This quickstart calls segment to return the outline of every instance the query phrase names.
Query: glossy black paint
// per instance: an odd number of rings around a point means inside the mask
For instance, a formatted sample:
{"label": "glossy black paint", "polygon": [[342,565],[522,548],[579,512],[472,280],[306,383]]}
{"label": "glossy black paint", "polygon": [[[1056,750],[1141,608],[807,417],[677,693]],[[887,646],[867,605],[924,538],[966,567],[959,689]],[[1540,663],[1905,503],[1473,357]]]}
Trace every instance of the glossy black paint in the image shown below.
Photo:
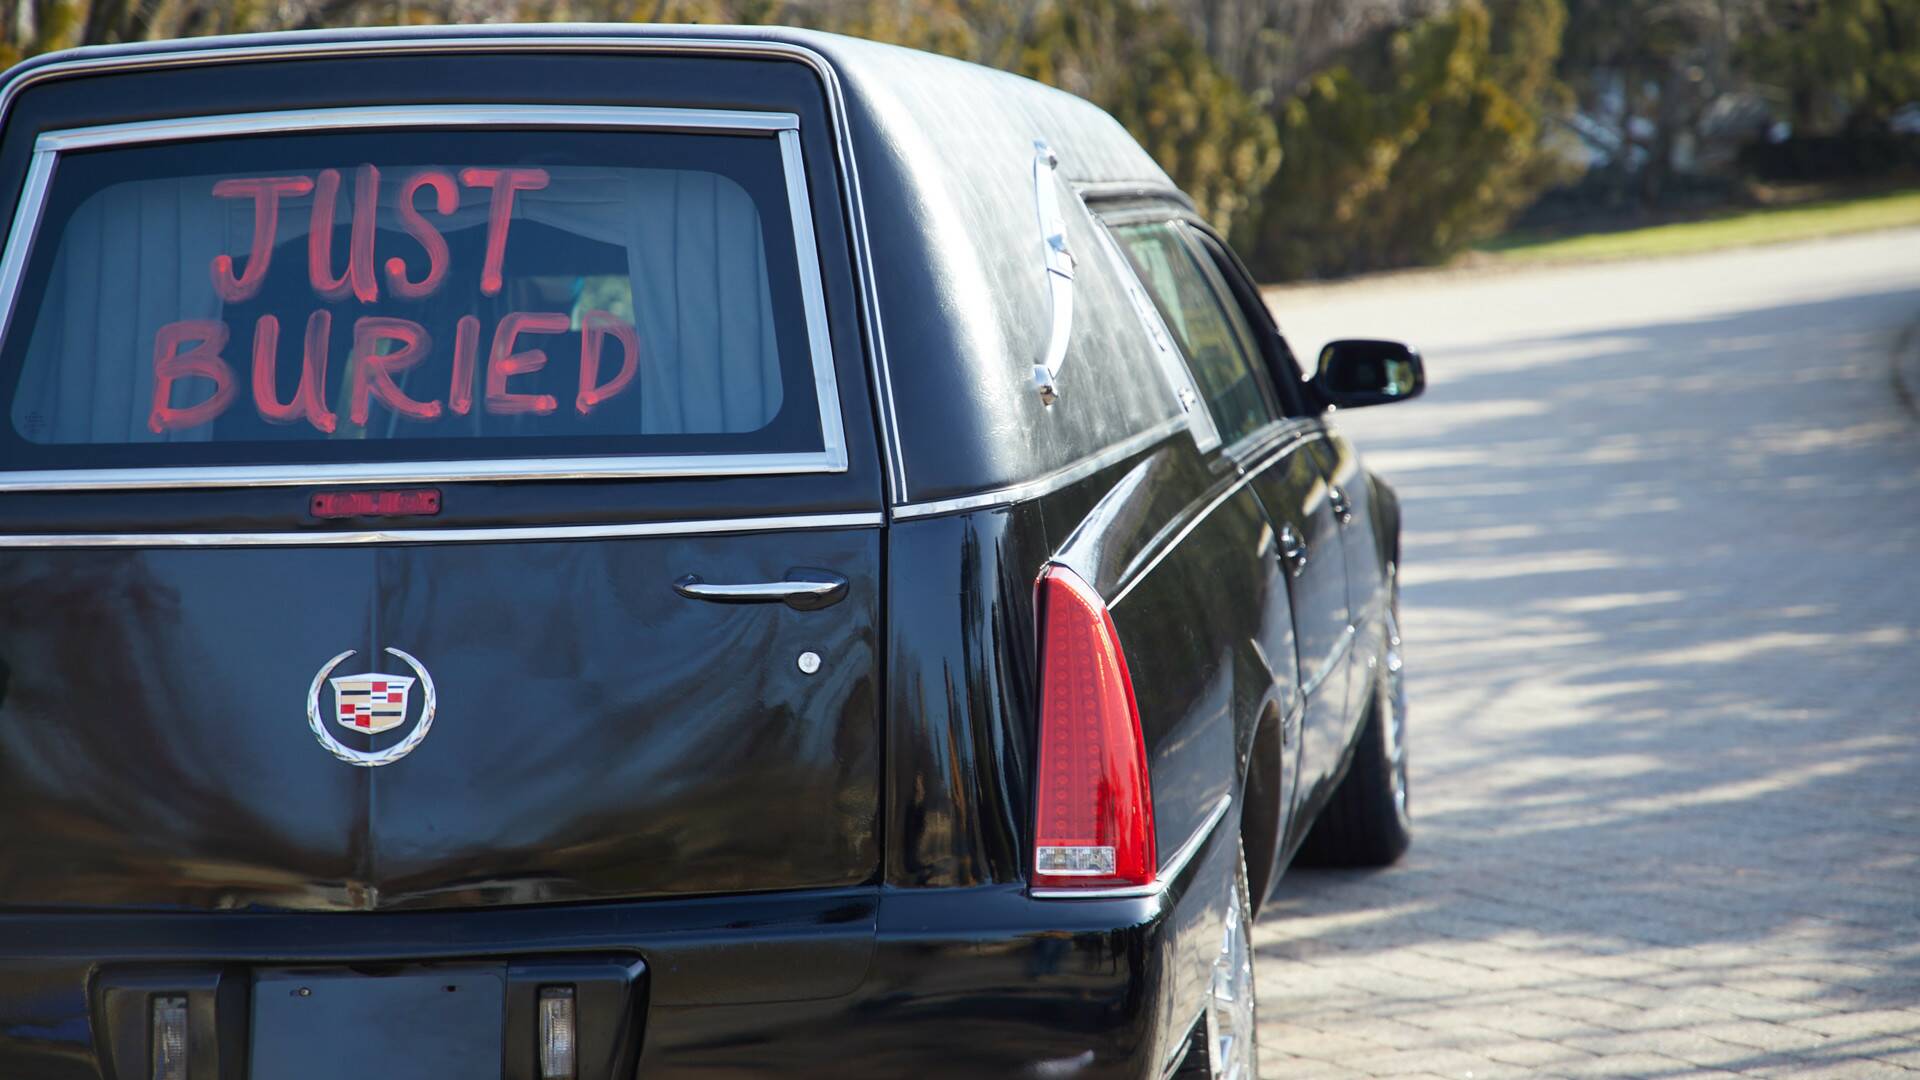
{"label": "glossy black paint", "polygon": [[[9,858],[0,864],[0,904],[357,909],[513,903],[847,885],[878,876],[879,732],[876,712],[879,530],[800,531],[771,546],[751,535],[557,543],[419,545],[415,547],[13,552],[0,570],[0,607],[33,616],[0,623],[0,652],[13,672],[0,713],[0,815],[9,820]],[[390,768],[344,768],[316,745],[300,716],[308,683],[333,655],[358,649],[342,673],[392,665],[388,645],[416,655],[438,682],[440,720],[419,750]],[[670,586],[690,570],[716,580],[779,580],[795,566],[835,566],[851,580],[849,600],[817,611],[685,601]],[[808,649],[830,658],[815,676],[800,672],[793,659]]]}
{"label": "glossy black paint", "polygon": [[[125,971],[184,979],[265,968],[630,961],[639,971],[625,1016],[639,1046],[635,1076],[1158,1075],[1177,1058],[1202,1005],[1242,836],[1268,889],[1342,771],[1379,650],[1379,603],[1397,554],[1398,503],[1314,407],[1264,309],[1250,310],[1289,416],[1242,446],[1202,449],[1184,428],[1004,504],[919,516],[911,504],[1042,479],[1127,435],[1122,418],[1155,415],[1157,383],[1133,379],[1119,408],[1096,410],[1103,355],[1148,356],[1137,314],[1094,251],[1093,217],[1072,216],[1086,290],[1059,407],[1042,410],[1023,380],[1046,305],[1030,279],[1028,128],[1048,135],[1077,191],[1186,217],[1186,204],[1118,126],[1082,102],[895,49],[779,30],[737,32],[743,42],[791,41],[823,53],[842,78],[882,304],[881,343],[868,337],[828,90],[807,65],[775,58],[512,51],[251,61],[45,82],[19,96],[0,135],[0,183],[17,184],[34,129],[232,110],[236,85],[275,108],[403,101],[555,101],[799,111],[851,464],[842,474],[653,481],[447,484],[431,528],[661,522],[833,513],[889,514],[883,526],[561,542],[0,552],[0,1078],[102,1077],[109,1044],[104,988]],[[1165,888],[1146,897],[1052,900],[1029,895],[1037,689],[1032,587],[1050,561],[1072,567],[1108,600],[1130,663],[1147,743]],[[348,647],[368,657],[393,644],[418,655],[440,683],[442,719],[415,755],[386,769],[353,769],[326,756],[299,713],[318,666]],[[311,488],[0,495],[0,532],[349,531],[393,522],[310,518]],[[847,580],[842,598],[823,608],[712,604],[675,594],[676,580],[767,581],[822,571]],[[1001,115],[957,129],[941,155],[906,121],[961,88]],[[295,43],[429,40],[435,32],[311,35]],[[870,360],[882,342],[891,356],[896,417]],[[939,174],[970,158],[990,160],[972,186]],[[624,31],[639,47],[714,31]],[[571,32],[484,29],[463,41]],[[905,456],[890,461],[884,434],[896,420]],[[800,651],[822,655],[817,675],[798,670]]]}
{"label": "glossy black paint", "polygon": [[638,1075],[975,1076],[1051,1063],[1087,1078],[1151,1076],[1168,1045],[1159,1034],[1170,1024],[1171,934],[1194,932],[1192,918],[1219,905],[1218,880],[1230,875],[1233,846],[1223,831],[1160,898],[1056,903],[1030,900],[1019,885],[950,889],[867,889],[646,903],[350,915],[0,914],[0,1075],[59,1080],[104,1076],[92,1033],[102,1021],[95,1002],[100,957],[114,957],[118,970],[179,971],[272,957],[276,964],[341,970],[368,964],[547,963],[564,956],[644,955],[646,993],[632,1020],[641,1027]]}
{"label": "glossy black paint", "polygon": [[888,728],[887,882],[894,886],[944,888],[1020,883],[1027,873],[1031,765],[1036,738],[1030,706],[1038,691],[1033,637],[1033,587],[1050,551],[1038,504],[895,524],[888,529]]}

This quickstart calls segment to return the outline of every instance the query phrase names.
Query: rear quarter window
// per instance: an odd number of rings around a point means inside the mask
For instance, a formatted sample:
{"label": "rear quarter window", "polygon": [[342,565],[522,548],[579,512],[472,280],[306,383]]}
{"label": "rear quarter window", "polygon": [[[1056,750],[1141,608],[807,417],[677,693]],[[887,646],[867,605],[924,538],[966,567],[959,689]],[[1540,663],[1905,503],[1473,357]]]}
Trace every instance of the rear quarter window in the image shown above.
{"label": "rear quarter window", "polygon": [[798,150],[778,114],[723,114],[691,124],[648,116],[614,124],[598,109],[592,123],[503,121],[476,126],[416,110],[403,125],[330,123],[324,114],[261,114],[209,138],[154,138],[148,125],[41,136],[35,160],[46,186],[30,235],[10,238],[8,254],[20,281],[0,350],[6,470],[624,457],[690,471],[758,460],[777,472],[843,466],[830,362],[811,327],[823,319],[803,188],[789,181]]}
{"label": "rear quarter window", "polygon": [[1202,266],[1171,220],[1118,226],[1112,231],[1181,346],[1223,439],[1231,445],[1277,418],[1273,395],[1260,372],[1252,331],[1211,268]]}

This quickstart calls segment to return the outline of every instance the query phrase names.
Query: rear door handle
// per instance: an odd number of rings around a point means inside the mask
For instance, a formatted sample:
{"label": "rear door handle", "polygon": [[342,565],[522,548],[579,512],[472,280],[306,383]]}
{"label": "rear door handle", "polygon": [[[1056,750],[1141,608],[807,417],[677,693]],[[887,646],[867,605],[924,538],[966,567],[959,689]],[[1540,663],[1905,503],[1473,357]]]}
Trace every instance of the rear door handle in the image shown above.
{"label": "rear door handle", "polygon": [[844,576],[821,570],[800,569],[789,572],[785,580],[772,582],[728,583],[709,583],[696,574],[689,574],[675,581],[673,587],[680,596],[690,599],[727,604],[766,603],[780,602],[798,610],[809,611],[828,607],[842,600],[848,592],[848,581]]}

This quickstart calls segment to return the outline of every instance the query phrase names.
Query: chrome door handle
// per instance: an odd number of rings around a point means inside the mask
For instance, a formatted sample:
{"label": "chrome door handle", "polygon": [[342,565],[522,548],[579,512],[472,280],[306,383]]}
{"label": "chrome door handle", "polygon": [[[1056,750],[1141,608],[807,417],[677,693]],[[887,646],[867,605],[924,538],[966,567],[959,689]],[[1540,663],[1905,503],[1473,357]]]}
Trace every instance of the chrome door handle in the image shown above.
{"label": "chrome door handle", "polygon": [[1290,524],[1282,526],[1279,536],[1281,552],[1292,576],[1297,577],[1303,573],[1308,561],[1308,549]]}
{"label": "chrome door handle", "polygon": [[731,604],[782,602],[797,610],[808,611],[828,607],[843,599],[849,589],[846,577],[826,571],[801,569],[789,572],[785,580],[774,582],[711,584],[694,574],[685,575],[673,583],[674,590],[682,597],[716,603]]}

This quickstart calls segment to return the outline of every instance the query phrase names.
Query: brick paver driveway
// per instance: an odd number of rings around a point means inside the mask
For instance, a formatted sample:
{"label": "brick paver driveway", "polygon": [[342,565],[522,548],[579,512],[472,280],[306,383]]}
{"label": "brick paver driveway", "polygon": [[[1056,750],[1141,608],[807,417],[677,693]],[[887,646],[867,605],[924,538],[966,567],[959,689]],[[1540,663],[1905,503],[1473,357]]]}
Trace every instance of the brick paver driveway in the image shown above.
{"label": "brick paver driveway", "polygon": [[1271,301],[1305,356],[1334,334],[1404,336],[1425,348],[1432,387],[1424,402],[1344,416],[1343,424],[1405,499],[1404,575],[1416,841],[1404,863],[1381,873],[1292,870],[1257,927],[1264,1073],[1270,1077],[1441,1076],[1920,1076],[1920,428],[1888,392],[1888,351],[1899,328],[1920,315],[1920,231],[1666,262],[1280,292]]}

